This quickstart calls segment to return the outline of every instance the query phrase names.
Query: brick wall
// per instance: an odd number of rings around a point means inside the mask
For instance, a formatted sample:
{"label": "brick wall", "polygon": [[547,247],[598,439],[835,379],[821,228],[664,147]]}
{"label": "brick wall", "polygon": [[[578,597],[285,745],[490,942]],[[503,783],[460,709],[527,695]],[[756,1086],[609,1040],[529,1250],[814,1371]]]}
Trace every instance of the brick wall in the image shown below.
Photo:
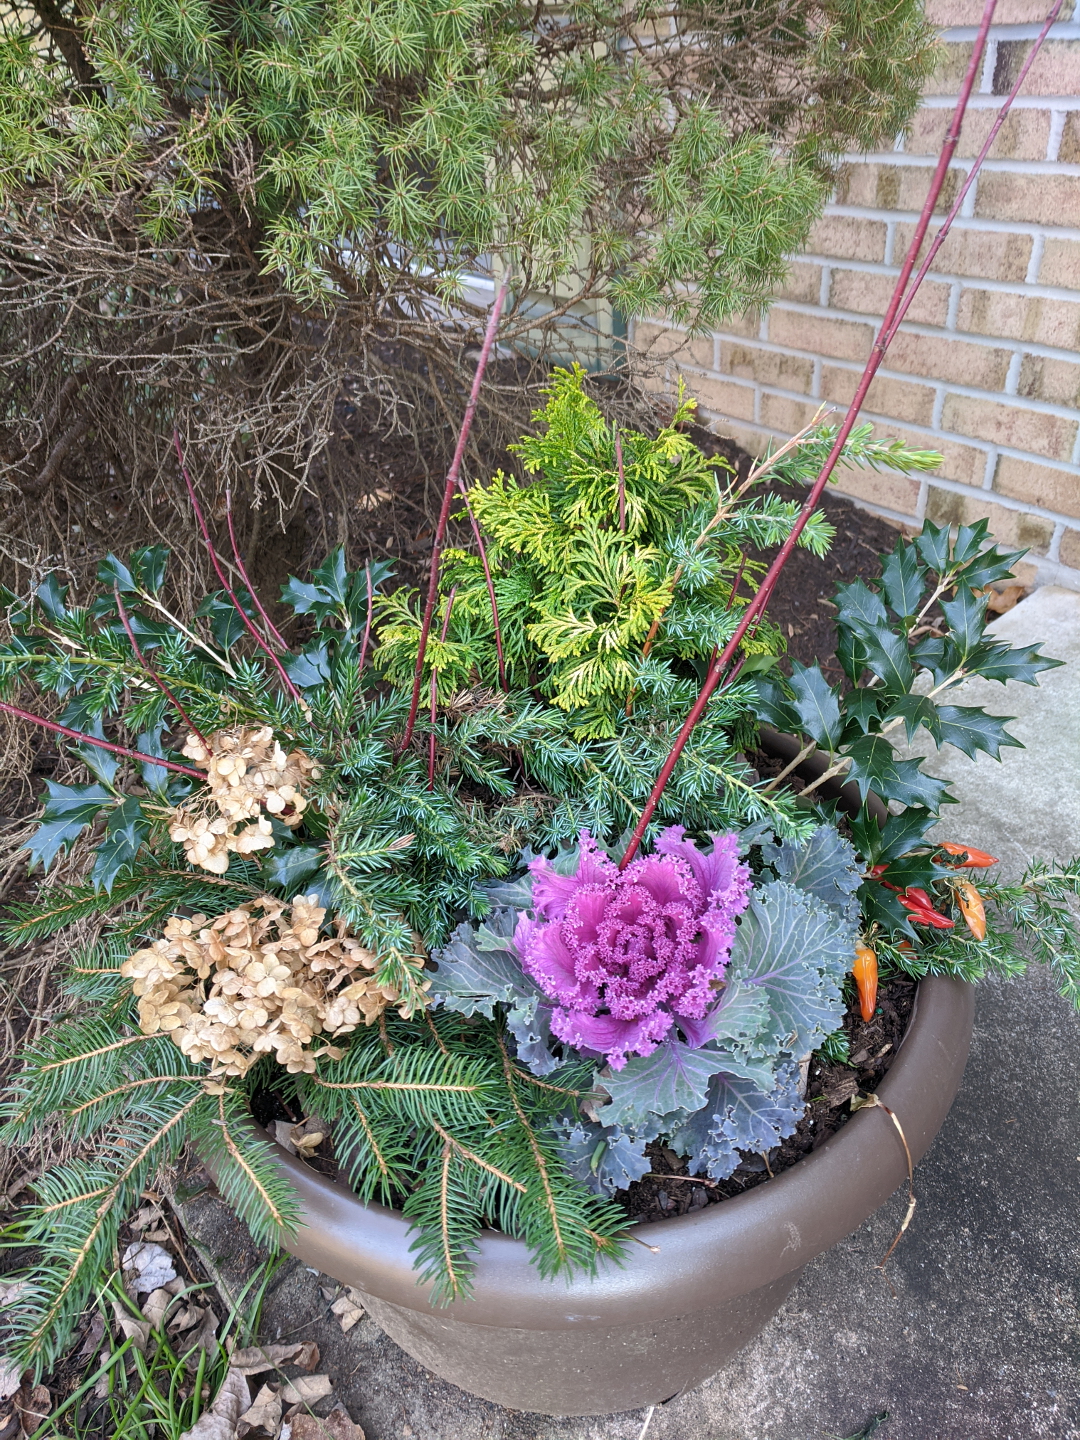
{"label": "brick wall", "polygon": [[[1080,586],[1080,25],[1079,16],[1057,23],[877,377],[863,412],[878,432],[942,452],[945,462],[932,477],[843,472],[836,486],[868,509],[913,527],[925,518],[961,523],[985,516],[1000,541],[1030,549],[1025,580]],[[823,400],[842,409],[850,399],[912,234],[970,54],[983,0],[927,0],[930,15],[942,28],[943,58],[908,133],[888,152],[847,158],[834,197],[768,315],[737,320],[712,338],[690,338],[659,323],[637,324],[634,343],[660,360],[666,388],[681,370],[710,422],[756,452],[805,425]],[[943,197],[942,213],[950,204],[1049,8],[1049,0],[1003,0]]]}

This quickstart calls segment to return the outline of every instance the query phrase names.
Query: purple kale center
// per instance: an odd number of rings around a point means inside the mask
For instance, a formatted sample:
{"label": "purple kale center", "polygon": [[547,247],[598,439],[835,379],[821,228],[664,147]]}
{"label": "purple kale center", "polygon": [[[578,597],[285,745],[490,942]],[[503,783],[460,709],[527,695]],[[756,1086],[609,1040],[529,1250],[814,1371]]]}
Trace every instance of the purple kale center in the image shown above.
{"label": "purple kale center", "polygon": [[622,1068],[629,1054],[648,1055],[677,1028],[694,1045],[704,1039],[703,1019],[716,1000],[739,915],[749,901],[749,870],[738,861],[736,835],[714,836],[711,851],[702,851],[684,837],[683,826],[662,831],[654,854],[636,859],[621,873],[587,831],[582,832],[578,869],[573,876],[561,876],[542,858],[532,862],[534,919],[522,915],[515,937],[524,968],[555,1005],[550,1029],[565,1045],[605,1057],[614,1069]]}

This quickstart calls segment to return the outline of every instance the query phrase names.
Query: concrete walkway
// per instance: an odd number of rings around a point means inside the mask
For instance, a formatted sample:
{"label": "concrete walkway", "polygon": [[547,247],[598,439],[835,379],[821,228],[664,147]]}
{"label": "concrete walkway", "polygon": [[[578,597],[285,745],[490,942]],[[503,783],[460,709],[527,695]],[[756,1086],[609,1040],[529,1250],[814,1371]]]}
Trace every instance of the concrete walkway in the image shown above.
{"label": "concrete walkway", "polygon": [[[501,1410],[438,1381],[407,1357],[366,1317],[342,1337],[314,1276],[294,1261],[283,1271],[265,1307],[264,1339],[315,1337],[340,1395],[372,1440],[642,1440],[676,1440],[814,1440],[854,1436],[882,1410],[890,1417],[875,1434],[884,1440],[1080,1440],[1080,1320],[1077,1291],[1080,1243],[1080,1019],[1056,994],[1048,975],[1037,971],[1017,983],[980,986],[974,1045],[964,1084],[948,1120],[915,1176],[919,1208],[889,1268],[894,1291],[875,1267],[898,1228],[904,1208],[899,1194],[845,1243],[812,1263],[780,1314],[730,1368],[668,1406],[603,1418],[562,1420]],[[1040,688],[971,682],[962,700],[1018,717],[1012,729],[1028,748],[1003,752],[1003,764],[945,751],[928,768],[954,780],[963,803],[949,809],[940,833],[990,850],[1014,873],[1032,852],[1065,859],[1080,848],[1080,595],[1048,586],[1000,619],[995,628],[1015,645],[1043,640],[1046,652],[1071,663],[1046,675]],[[217,1201],[200,1200],[188,1207],[187,1224],[227,1280],[237,1281],[250,1266],[250,1243]]]}

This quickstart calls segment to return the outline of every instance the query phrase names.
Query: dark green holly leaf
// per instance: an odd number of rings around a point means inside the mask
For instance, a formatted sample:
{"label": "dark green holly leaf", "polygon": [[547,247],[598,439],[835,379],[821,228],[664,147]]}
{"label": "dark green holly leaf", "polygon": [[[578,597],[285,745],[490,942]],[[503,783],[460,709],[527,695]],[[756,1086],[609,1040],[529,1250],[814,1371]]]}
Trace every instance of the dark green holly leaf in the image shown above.
{"label": "dark green holly leaf", "polygon": [[888,712],[884,718],[886,722],[896,718],[903,719],[908,742],[912,741],[920,726],[924,726],[937,742],[940,736],[939,710],[933,701],[925,697],[913,694],[899,697],[891,703]]}
{"label": "dark green holly leaf", "polygon": [[30,855],[30,868],[34,869],[39,862],[47,869],[59,852],[69,846],[87,825],[95,819],[103,807],[113,801],[113,795],[99,784],[66,786],[46,779],[47,794],[41,823],[26,848]]}
{"label": "dark green holly leaf", "polygon": [[859,628],[858,637],[865,655],[865,666],[881,679],[887,694],[901,696],[907,694],[914,679],[914,672],[906,641],[884,625]]}
{"label": "dark green holly leaf", "polygon": [[[163,723],[159,723],[153,730],[141,733],[137,738],[136,748],[143,753],[166,758],[161,742],[161,737],[165,728]],[[157,792],[164,790],[170,781],[170,772],[163,767],[140,762],[140,769],[144,783],[150,789]]]}
{"label": "dark green holly leaf", "polygon": [[983,751],[998,760],[1001,746],[1024,748],[1022,743],[1006,731],[1005,727],[1014,717],[991,716],[979,707],[964,707],[943,705],[937,708],[940,719],[940,743],[952,744],[974,759],[977,751]]}
{"label": "dark green holly leaf", "polygon": [[883,625],[887,619],[886,608],[880,596],[869,588],[861,579],[848,584],[840,585],[835,592],[835,602],[837,606],[837,623],[858,627]]}
{"label": "dark green holly leaf", "polygon": [[941,601],[941,607],[949,626],[949,637],[957,651],[962,663],[974,651],[981,641],[986,622],[987,595],[975,596],[971,589],[963,585],[958,588],[954,599]]}
{"label": "dark green holly leaf", "polygon": [[99,565],[97,571],[97,579],[108,588],[110,592],[116,587],[123,593],[132,593],[135,589],[135,580],[129,568],[110,552]]}
{"label": "dark green holly leaf", "polygon": [[61,587],[58,583],[55,572],[50,572],[36,588],[35,593],[38,602],[53,619],[58,620],[64,619],[68,613],[64,603],[65,598],[68,592],[68,587]]}
{"label": "dark green holly leaf", "polygon": [[1004,552],[994,547],[979,554],[960,571],[957,577],[960,582],[974,588],[985,587],[997,581],[1013,578],[1013,570],[1016,564],[1028,552],[1024,551]]}
{"label": "dark green holly leaf", "polygon": [[950,526],[937,527],[933,522],[925,521],[922,532],[915,538],[914,543],[922,559],[930,569],[940,575],[949,570],[950,558]]}
{"label": "dark green holly leaf", "polygon": [[879,701],[887,700],[883,692],[870,688],[862,687],[848,692],[843,698],[845,717],[845,738],[850,739],[857,733],[869,733],[871,729],[876,728],[880,717]]}
{"label": "dark green holly leaf", "polygon": [[789,733],[798,730],[798,716],[794,706],[777,680],[761,675],[752,676],[757,699],[754,704],[754,711],[758,718],[774,726],[782,732]]}
{"label": "dark green holly leaf", "polygon": [[845,673],[853,684],[857,683],[866,667],[866,653],[855,631],[847,626],[837,626],[837,659]]}
{"label": "dark green holly leaf", "polygon": [[121,869],[135,858],[149,834],[150,826],[143,814],[139,800],[129,795],[110,811],[107,818],[105,838],[98,848],[91,878],[96,889],[103,889],[110,894],[114,882]]}
{"label": "dark green holly leaf", "polygon": [[937,822],[937,816],[931,810],[916,806],[910,806],[898,815],[888,815],[874,859],[875,863],[890,861],[907,852],[922,841],[928,832]]}
{"label": "dark green holly leaf", "polygon": [[348,595],[348,575],[345,563],[343,546],[337,546],[317,568],[312,571],[312,580],[320,587],[327,591],[338,604],[344,605]]}
{"label": "dark green holly leaf", "polygon": [[[206,596],[194,614],[209,618],[212,631],[216,644],[226,651],[242,637],[250,633],[226,592],[221,590]],[[253,618],[256,613],[247,589],[241,588],[234,592],[249,618]]]}
{"label": "dark green holly leaf", "polygon": [[320,847],[307,846],[303,845],[274,850],[264,862],[263,872],[266,882],[290,895],[297,893],[307,880],[318,872],[326,860],[326,851]]}
{"label": "dark green holly leaf", "polygon": [[130,567],[139,588],[146,592],[157,594],[164,584],[168,558],[170,553],[167,547],[159,545],[136,548],[129,558]]}
{"label": "dark green holly leaf", "polygon": [[900,890],[904,890],[911,886],[918,887],[929,890],[929,886],[947,872],[946,868],[933,862],[933,851],[907,852],[892,860],[880,878]]}
{"label": "dark green holly leaf", "polygon": [[856,783],[863,800],[872,789],[886,802],[895,801],[905,805],[923,805],[936,812],[945,800],[948,788],[947,783],[924,774],[920,769],[920,760],[901,760],[897,758],[888,739],[880,735],[867,735],[854,742],[848,749],[852,762],[848,777]]}
{"label": "dark green holly leaf", "polygon": [[946,642],[941,636],[924,636],[910,648],[909,653],[914,663],[929,670],[939,682],[953,672],[945,667]]}
{"label": "dark green holly leaf", "polygon": [[869,925],[876,923],[887,933],[901,932],[912,939],[916,937],[909,920],[908,913],[900,904],[895,894],[875,880],[868,880],[858,890],[858,898],[865,922]]}
{"label": "dark green holly leaf", "polygon": [[919,563],[916,548],[901,537],[892,553],[885,557],[881,579],[882,587],[889,605],[897,616],[906,619],[917,614],[925,586],[925,571]]}
{"label": "dark green holly leaf", "polygon": [[365,624],[368,606],[368,591],[369,583],[373,603],[379,585],[394,575],[394,567],[389,561],[379,560],[365,565],[364,569],[350,574],[346,607],[353,625],[358,627]]}
{"label": "dark green holly leaf", "polygon": [[283,667],[290,678],[300,689],[313,689],[329,681],[331,677],[328,642],[323,641],[317,645],[310,647],[298,655],[287,656],[282,658]]}
{"label": "dark green holly leaf", "polygon": [[1007,643],[986,641],[969,658],[967,668],[968,673],[1004,683],[1013,680],[1036,685],[1038,673],[1061,666],[1064,662],[1041,655],[1039,644],[1023,647],[1011,648]]}
{"label": "dark green holly leaf", "polygon": [[849,819],[852,842],[857,853],[869,867],[877,862],[878,854],[882,841],[882,828],[876,816],[864,805],[856,816]]}
{"label": "dark green holly leaf", "polygon": [[822,748],[833,751],[840,742],[842,729],[838,691],[830,685],[818,667],[807,667],[793,660],[791,677],[789,681],[800,732],[809,736]]}
{"label": "dark green holly leaf", "polygon": [[964,565],[977,556],[986,545],[989,535],[989,521],[983,518],[970,525],[959,526],[952,549],[951,563],[953,567]]}

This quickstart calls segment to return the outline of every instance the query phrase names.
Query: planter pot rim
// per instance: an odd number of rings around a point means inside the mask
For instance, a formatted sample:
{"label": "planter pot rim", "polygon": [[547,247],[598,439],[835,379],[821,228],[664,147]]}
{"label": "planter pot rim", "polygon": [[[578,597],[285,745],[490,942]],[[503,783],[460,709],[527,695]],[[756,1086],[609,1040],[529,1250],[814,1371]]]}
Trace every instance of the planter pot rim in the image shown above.
{"label": "planter pot rim", "polygon": [[[473,1324],[541,1330],[605,1327],[679,1316],[766,1285],[799,1268],[855,1230],[907,1177],[902,1141],[887,1114],[871,1108],[861,1110],[815,1152],[780,1175],[740,1195],[677,1218],[633,1227],[631,1233],[644,1244],[631,1244],[623,1266],[602,1261],[596,1276],[541,1279],[522,1241],[485,1231],[479,1243],[472,1296],[433,1313]],[[315,1172],[277,1146],[277,1159],[300,1195],[305,1221],[286,1247],[306,1263],[390,1303],[412,1309],[429,1308],[430,1286],[418,1284],[413,1267],[411,1224],[400,1213],[377,1204],[363,1204],[350,1189]],[[915,1162],[923,1155],[949,1110],[966,1062],[974,1005],[973,986],[952,978],[932,977],[920,982],[911,1023],[879,1092],[901,1123]]]}

